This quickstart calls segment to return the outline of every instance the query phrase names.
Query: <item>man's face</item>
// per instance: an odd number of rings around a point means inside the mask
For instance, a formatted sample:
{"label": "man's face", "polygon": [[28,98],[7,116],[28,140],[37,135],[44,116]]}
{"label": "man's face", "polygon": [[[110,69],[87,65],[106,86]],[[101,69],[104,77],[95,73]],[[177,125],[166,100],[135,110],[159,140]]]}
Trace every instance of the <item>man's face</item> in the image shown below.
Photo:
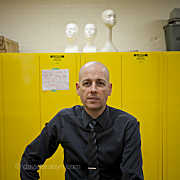
{"label": "man's face", "polygon": [[112,86],[112,84],[110,84],[107,78],[107,74],[105,70],[101,65],[97,64],[94,64],[87,67],[82,71],[79,82],[76,85],[77,92],[80,97],[83,104],[86,110],[90,110],[99,111],[103,109],[106,105],[106,102],[108,98],[111,94]]}

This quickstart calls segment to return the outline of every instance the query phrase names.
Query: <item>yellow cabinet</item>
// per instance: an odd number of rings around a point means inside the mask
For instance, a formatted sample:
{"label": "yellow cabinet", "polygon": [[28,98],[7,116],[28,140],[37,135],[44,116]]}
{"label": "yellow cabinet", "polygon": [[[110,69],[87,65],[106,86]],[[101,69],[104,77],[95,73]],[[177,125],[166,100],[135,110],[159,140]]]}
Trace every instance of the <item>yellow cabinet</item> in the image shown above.
{"label": "yellow cabinet", "polygon": [[3,161],[4,163],[3,156],[4,151],[3,146],[3,133],[4,135],[3,130],[4,124],[2,123],[5,123],[1,120],[3,120],[3,96],[2,92],[3,94],[2,89],[3,85],[2,78],[2,57],[0,54],[0,179],[4,179],[4,171],[2,170],[3,168]]}
{"label": "yellow cabinet", "polygon": [[40,111],[39,92],[39,67],[38,56],[31,54],[4,54],[1,60],[2,70],[1,72],[3,84],[1,90],[3,93],[3,116],[1,120],[1,125],[3,122],[3,133],[2,137],[3,147],[3,160],[1,170],[3,171],[3,175],[2,180],[8,180],[12,179],[14,180],[19,179],[20,161],[21,157],[26,145],[30,143],[38,134],[40,130]]}
{"label": "yellow cabinet", "polygon": [[[98,61],[104,63],[108,68],[110,72],[110,80],[112,83],[112,95],[108,101],[108,105],[127,111],[136,117],[140,123],[142,142],[143,165],[145,180],[169,180],[180,179],[179,165],[180,159],[180,147],[178,141],[180,137],[178,133],[180,125],[179,117],[180,109],[180,85],[179,81],[180,73],[180,53],[176,52],[157,52],[141,53],[137,53],[58,53],[28,54],[14,53],[0,54],[0,179],[4,180],[19,179],[19,168],[20,160],[25,148],[33,139],[39,135],[46,122],[50,121],[55,114],[60,110],[80,103],[80,99],[77,97],[75,84],[78,79],[78,73],[81,66],[90,61]],[[40,170],[41,179],[45,180],[58,179],[64,179],[63,150],[60,146],[55,154],[49,159],[45,163]],[[52,76],[49,81],[44,81],[45,75]],[[65,87],[63,84],[57,84],[57,82],[63,82],[64,78],[66,79]],[[58,87],[54,86],[51,82],[55,82]]]}
{"label": "yellow cabinet", "polygon": [[140,123],[140,127],[142,142],[143,165],[145,180],[162,180],[162,121],[161,106],[162,76],[162,57],[160,53],[125,53],[122,58],[122,106],[123,110],[129,112],[135,116]]}
{"label": "yellow cabinet", "polygon": [[[68,108],[72,106],[77,104],[76,86],[75,86],[78,76],[77,76],[79,69],[78,61],[79,59],[79,54],[69,54],[71,53],[63,54],[40,54],[40,87],[41,111],[41,128],[43,128],[46,122],[49,122],[55,114],[64,108]],[[58,149],[55,153],[50,159],[48,159],[41,169],[41,177],[43,180],[60,179],[64,179],[64,174],[65,170],[63,164],[63,150],[60,145]],[[49,78],[48,82],[41,81],[45,75],[47,79]]]}
{"label": "yellow cabinet", "polygon": [[180,53],[178,52],[169,52],[165,54],[167,66],[166,67],[165,88],[164,101],[165,105],[164,114],[164,139],[163,143],[164,157],[164,161],[163,159],[164,165],[163,170],[164,180],[171,180],[180,179],[180,173],[179,169],[180,165],[179,166],[180,158],[180,146],[179,142],[180,136],[179,132],[180,128],[180,85],[179,81],[180,77]]}

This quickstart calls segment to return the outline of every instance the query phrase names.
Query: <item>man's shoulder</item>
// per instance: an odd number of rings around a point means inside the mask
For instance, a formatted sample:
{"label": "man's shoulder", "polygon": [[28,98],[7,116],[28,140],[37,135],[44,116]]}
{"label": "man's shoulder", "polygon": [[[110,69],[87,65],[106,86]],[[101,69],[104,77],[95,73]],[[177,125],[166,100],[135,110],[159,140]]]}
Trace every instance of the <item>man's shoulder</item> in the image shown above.
{"label": "man's shoulder", "polygon": [[55,125],[59,124],[63,126],[64,126],[64,123],[68,123],[78,119],[80,118],[78,118],[82,111],[82,106],[77,105],[69,108],[64,108],[58,111],[54,117],[50,120],[50,124],[57,124]]}
{"label": "man's shoulder", "polygon": [[78,116],[82,111],[82,106],[78,105],[76,105],[74,106],[69,108],[65,108],[61,109],[58,113],[59,116]]}
{"label": "man's shoulder", "polygon": [[109,106],[109,110],[110,116],[111,117],[117,121],[120,121],[125,123],[126,121],[126,123],[130,121],[137,121],[135,116],[134,116],[128,112],[125,111],[121,109],[119,109],[112,107]]}

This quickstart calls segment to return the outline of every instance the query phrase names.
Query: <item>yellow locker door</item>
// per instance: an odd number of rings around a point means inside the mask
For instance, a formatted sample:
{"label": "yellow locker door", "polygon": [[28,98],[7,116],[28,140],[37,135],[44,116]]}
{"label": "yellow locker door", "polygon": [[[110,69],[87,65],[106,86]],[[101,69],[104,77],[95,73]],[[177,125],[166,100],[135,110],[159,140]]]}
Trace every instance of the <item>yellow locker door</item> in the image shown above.
{"label": "yellow locker door", "polygon": [[122,103],[121,102],[121,64],[121,59],[122,53],[111,53],[107,52],[109,53],[82,53],[81,56],[81,66],[90,61],[97,61],[102,63],[106,65],[109,70],[110,74],[110,82],[112,82],[112,94],[109,98],[107,104],[111,106],[116,108],[120,108]]}
{"label": "yellow locker door", "polygon": [[3,135],[4,137],[3,128],[4,127],[3,120],[3,96],[2,92],[3,94],[2,89],[3,85],[2,80],[2,55],[0,55],[0,179],[4,179],[3,163],[4,160],[3,159],[4,156],[3,155],[4,151],[3,146]]}
{"label": "yellow locker door", "polygon": [[[68,108],[73,106],[77,104],[77,99],[76,88],[75,84],[77,80],[79,54],[72,54],[68,53],[64,54],[60,53],[54,54],[40,54],[40,79],[41,86],[40,84],[41,104],[41,127],[43,128],[46,122],[49,122],[57,112],[64,108]],[[63,165],[63,161],[64,157],[62,148],[60,145],[55,154],[49,159],[46,162],[42,167],[41,178],[44,180],[60,179],[64,179],[64,174],[65,170]]]}
{"label": "yellow locker door", "polygon": [[180,158],[180,144],[179,142],[180,136],[179,132],[180,128],[180,85],[179,81],[180,77],[180,52],[166,52],[167,62],[166,86],[166,97],[165,95],[166,102],[165,100],[166,106],[164,113],[165,111],[165,131],[164,136],[165,134],[164,143],[164,169],[163,167],[164,180],[171,180],[180,179],[180,170],[179,172],[180,164],[179,166]]}
{"label": "yellow locker door", "polygon": [[134,115],[140,122],[140,127],[142,142],[143,165],[145,180],[162,180],[162,128],[161,119],[162,121],[161,112],[161,104],[162,96],[161,98],[162,82],[162,71],[161,67],[162,63],[162,57],[160,53],[126,53],[122,58],[122,106],[124,110]]}
{"label": "yellow locker door", "polygon": [[3,96],[4,124],[3,128],[4,134],[3,138],[4,142],[4,153],[3,170],[5,174],[2,180],[9,180],[11,179],[16,180],[20,180],[20,167],[20,161],[22,154],[25,150],[25,146],[28,144],[39,134],[40,126],[39,93],[39,69],[38,56],[29,54],[17,54],[4,54],[3,57],[2,68],[3,92]]}

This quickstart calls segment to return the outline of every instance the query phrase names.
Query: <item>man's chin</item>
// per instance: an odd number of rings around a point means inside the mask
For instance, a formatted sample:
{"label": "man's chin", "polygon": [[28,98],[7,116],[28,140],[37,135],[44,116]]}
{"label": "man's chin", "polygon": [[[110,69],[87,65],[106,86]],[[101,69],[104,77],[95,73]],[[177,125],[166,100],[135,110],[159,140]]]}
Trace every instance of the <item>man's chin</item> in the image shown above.
{"label": "man's chin", "polygon": [[91,105],[86,105],[86,109],[93,111],[98,111],[102,109],[102,106],[94,104],[89,104]]}

